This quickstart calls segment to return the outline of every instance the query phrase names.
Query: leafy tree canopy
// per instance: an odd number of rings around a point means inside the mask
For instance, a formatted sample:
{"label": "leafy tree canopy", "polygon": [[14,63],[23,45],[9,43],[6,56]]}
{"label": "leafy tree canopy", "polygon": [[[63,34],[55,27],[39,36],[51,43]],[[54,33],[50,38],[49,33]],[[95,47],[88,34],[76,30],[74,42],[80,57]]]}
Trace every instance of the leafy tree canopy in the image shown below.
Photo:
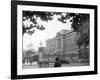
{"label": "leafy tree canopy", "polygon": [[[27,25],[26,27],[23,23],[23,36],[26,32],[27,33],[31,35],[36,31],[32,28],[36,28],[40,30],[45,30],[45,27],[41,24],[39,24],[37,20],[38,18],[42,21],[48,22],[49,20],[53,20],[53,16],[55,15],[59,15],[61,17],[58,17],[58,21],[63,22],[61,23],[66,23],[68,18],[69,20],[70,18],[70,22],[72,22],[72,27],[73,31],[78,32],[79,36],[79,37],[76,42],[77,42],[77,43],[80,47],[82,45],[87,46],[89,43],[89,14],[84,14],[74,13],[70,13],[56,12],[46,12],[32,11],[23,11],[23,22],[27,20],[29,20],[29,22],[31,22],[29,26]],[[67,28],[67,25],[66,26]]]}
{"label": "leafy tree canopy", "polygon": [[30,20],[31,24],[29,26],[25,26],[23,23],[23,34],[26,33],[30,34],[31,36],[35,31],[36,30],[31,30],[32,28],[36,28],[40,30],[45,30],[45,27],[41,24],[38,23],[37,19],[41,19],[39,20],[44,21],[46,22],[53,19],[53,15],[56,14],[56,15],[61,13],[57,12],[41,12],[37,11],[39,12],[35,11],[23,11],[23,22],[27,20]]}
{"label": "leafy tree canopy", "polygon": [[77,44],[79,47],[83,45],[86,47],[88,44],[89,46],[89,36],[90,38],[89,33],[89,14],[79,14],[75,13],[77,14],[73,13],[66,13],[66,15],[64,16],[62,15],[59,20],[64,23],[66,23],[66,19],[69,19],[71,17],[73,18],[70,20],[72,23],[72,27],[73,31],[77,32],[78,34],[79,35],[77,41],[76,39]]}

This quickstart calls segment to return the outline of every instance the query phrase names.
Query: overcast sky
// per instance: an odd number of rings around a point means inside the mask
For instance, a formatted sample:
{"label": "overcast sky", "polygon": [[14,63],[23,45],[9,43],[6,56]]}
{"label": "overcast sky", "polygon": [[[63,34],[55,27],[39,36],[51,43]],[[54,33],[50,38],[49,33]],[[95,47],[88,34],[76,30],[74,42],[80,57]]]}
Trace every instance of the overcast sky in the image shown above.
{"label": "overcast sky", "polygon": [[[57,16],[54,16],[54,19],[50,21],[46,22],[43,22],[39,19],[37,20],[39,24],[43,24],[43,25],[45,28],[45,30],[39,30],[35,28],[32,29],[35,29],[35,32],[31,35],[25,33],[23,37],[23,49],[25,50],[31,47],[28,47],[30,43],[31,45],[32,43],[31,48],[34,48],[37,52],[39,45],[40,47],[40,43],[42,43],[42,46],[46,46],[46,43],[45,42],[47,39],[55,37],[57,32],[61,31],[62,29],[71,30],[71,24],[70,19],[68,19],[66,24],[59,21],[57,21]],[[30,20],[27,20],[23,22],[25,26],[26,25],[30,25],[31,24]]]}

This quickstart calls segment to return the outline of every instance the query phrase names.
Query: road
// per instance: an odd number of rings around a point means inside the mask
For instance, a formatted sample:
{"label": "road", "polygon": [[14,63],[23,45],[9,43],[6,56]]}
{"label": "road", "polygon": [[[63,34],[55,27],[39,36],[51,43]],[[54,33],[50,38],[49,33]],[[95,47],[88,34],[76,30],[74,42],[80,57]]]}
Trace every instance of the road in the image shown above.
{"label": "road", "polygon": [[32,63],[27,63],[23,64],[23,69],[30,68],[39,68],[39,66],[37,62],[33,62],[35,63],[30,64]]}
{"label": "road", "polygon": [[62,64],[62,67],[67,67],[78,66],[89,66],[89,64],[87,63],[72,63],[68,64]]}
{"label": "road", "polygon": [[[89,64],[88,63],[70,63],[70,64],[62,64],[61,67],[72,67],[72,66],[89,66]],[[35,62],[31,64],[29,63],[23,65],[23,69],[29,69],[29,68],[40,68],[39,65],[37,62]],[[53,67],[54,66],[54,63],[49,63],[49,66],[48,67]],[[43,67],[45,66],[45,65]],[[46,66],[47,67],[47,66]]]}

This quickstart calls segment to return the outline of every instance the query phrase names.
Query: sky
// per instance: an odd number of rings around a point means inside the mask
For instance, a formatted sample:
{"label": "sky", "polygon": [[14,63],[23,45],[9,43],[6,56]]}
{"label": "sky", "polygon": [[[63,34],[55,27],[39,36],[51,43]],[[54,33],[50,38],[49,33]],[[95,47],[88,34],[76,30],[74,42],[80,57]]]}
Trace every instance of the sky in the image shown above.
{"label": "sky", "polygon": [[[63,23],[59,21],[57,21],[57,16],[54,16],[54,19],[50,21],[46,22],[42,21],[39,19],[37,20],[39,24],[43,24],[43,25],[45,28],[45,30],[39,30],[35,28],[32,29],[35,29],[35,32],[31,35],[25,33],[23,37],[23,49],[26,50],[32,48],[36,51],[37,51],[39,46],[40,46],[40,43],[42,43],[42,46],[46,46],[46,42],[44,42],[48,39],[54,38],[56,36],[57,32],[58,32],[64,29],[69,30],[71,30],[71,26],[72,22],[70,22],[70,19],[67,19],[67,23]],[[23,21],[24,25],[28,25],[28,27],[31,23],[30,20],[25,21],[24,22]]]}

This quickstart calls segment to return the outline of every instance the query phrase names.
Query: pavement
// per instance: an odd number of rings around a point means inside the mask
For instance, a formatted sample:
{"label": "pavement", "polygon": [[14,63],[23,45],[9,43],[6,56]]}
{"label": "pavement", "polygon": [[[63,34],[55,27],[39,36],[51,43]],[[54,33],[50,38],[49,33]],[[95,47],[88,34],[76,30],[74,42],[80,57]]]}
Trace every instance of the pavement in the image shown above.
{"label": "pavement", "polygon": [[89,63],[72,63],[68,64],[63,64],[60,66],[64,67],[68,67],[77,66],[89,66]]}
{"label": "pavement", "polygon": [[[89,66],[89,64],[87,63],[72,63],[68,64],[62,64],[61,67],[66,67],[79,66]],[[31,64],[29,63],[23,64],[23,69],[34,68],[39,68],[39,64],[36,62],[35,62]],[[49,67],[53,67],[54,65],[54,63],[49,63]]]}
{"label": "pavement", "polygon": [[27,63],[23,64],[23,68],[25,69],[26,68],[39,68],[39,66],[37,62],[32,62],[34,63]]}

